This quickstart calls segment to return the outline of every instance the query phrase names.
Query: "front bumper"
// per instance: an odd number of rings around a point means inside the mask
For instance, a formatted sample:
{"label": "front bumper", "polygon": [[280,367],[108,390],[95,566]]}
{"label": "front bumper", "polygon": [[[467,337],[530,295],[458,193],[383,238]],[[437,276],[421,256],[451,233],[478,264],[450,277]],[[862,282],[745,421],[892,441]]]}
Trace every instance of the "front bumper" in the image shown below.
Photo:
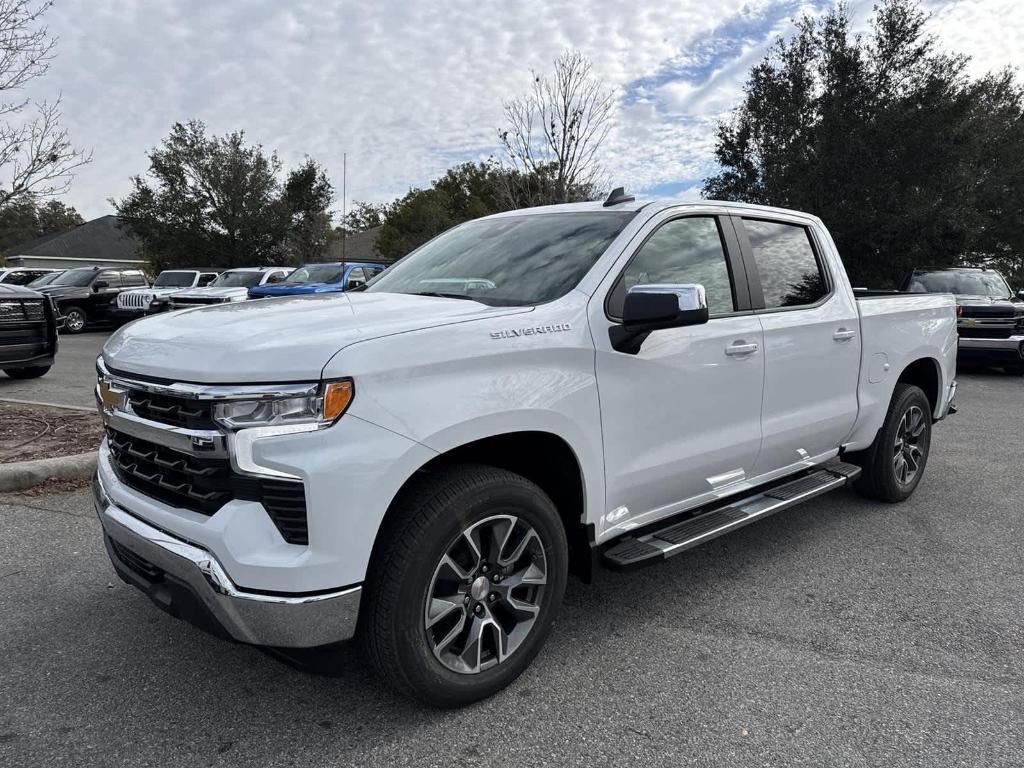
{"label": "front bumper", "polygon": [[985,357],[1010,361],[1024,360],[1024,334],[1018,334],[1003,338],[975,338],[959,337],[958,352],[961,356],[970,357]]}
{"label": "front bumper", "polygon": [[236,585],[214,555],[202,548],[152,526],[112,502],[98,474],[93,483],[95,507],[103,528],[105,545],[115,570],[123,581],[142,590],[161,608],[214,634],[245,643],[281,647],[313,647],[348,639],[354,635],[362,592],[360,586],[297,595],[247,590]]}

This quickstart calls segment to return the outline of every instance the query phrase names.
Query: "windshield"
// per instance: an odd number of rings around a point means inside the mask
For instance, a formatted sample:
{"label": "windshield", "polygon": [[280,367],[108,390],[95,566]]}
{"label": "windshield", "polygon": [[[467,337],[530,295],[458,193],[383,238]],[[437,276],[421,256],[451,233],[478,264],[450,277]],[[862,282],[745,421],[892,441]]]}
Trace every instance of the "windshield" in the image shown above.
{"label": "windshield", "polygon": [[634,212],[589,212],[527,215],[472,221],[445,232],[368,283],[369,292],[454,295],[496,305],[533,305],[553,300],[573,289],[633,216]]}
{"label": "windshield", "polygon": [[345,266],[337,264],[316,264],[299,267],[281,282],[291,284],[322,283],[336,283],[341,281],[345,271]]}
{"label": "windshield", "polygon": [[29,283],[28,287],[33,288],[38,288],[53,282],[63,273],[59,272],[53,272],[44,275],[36,279]]}
{"label": "windshield", "polygon": [[97,274],[97,270],[90,268],[78,268],[68,270],[62,273],[49,284],[52,286],[68,286],[81,287],[88,286],[93,279]]}
{"label": "windshield", "polygon": [[153,285],[154,288],[167,287],[191,287],[195,281],[196,273],[184,271],[164,271],[159,274]]}
{"label": "windshield", "polygon": [[236,272],[227,272],[223,273],[210,283],[208,287],[252,287],[258,285],[263,273],[252,271],[238,271]]}
{"label": "windshield", "polygon": [[938,271],[927,273],[921,273],[913,275],[907,290],[916,293],[951,293],[957,295],[985,296],[995,298],[1011,298],[1011,292],[1004,279],[997,273],[989,271],[978,272]]}

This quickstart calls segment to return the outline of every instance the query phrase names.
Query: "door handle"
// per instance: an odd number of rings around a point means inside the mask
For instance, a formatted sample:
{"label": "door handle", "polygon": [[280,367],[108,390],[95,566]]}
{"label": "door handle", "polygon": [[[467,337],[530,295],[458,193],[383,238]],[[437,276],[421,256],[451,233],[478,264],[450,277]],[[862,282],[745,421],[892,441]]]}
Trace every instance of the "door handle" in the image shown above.
{"label": "door handle", "polygon": [[725,348],[725,354],[731,356],[743,356],[752,354],[758,351],[759,347],[757,343],[746,343],[741,341],[737,341]]}
{"label": "door handle", "polygon": [[855,338],[857,332],[845,328],[841,328],[834,332],[832,338],[838,342],[847,341]]}

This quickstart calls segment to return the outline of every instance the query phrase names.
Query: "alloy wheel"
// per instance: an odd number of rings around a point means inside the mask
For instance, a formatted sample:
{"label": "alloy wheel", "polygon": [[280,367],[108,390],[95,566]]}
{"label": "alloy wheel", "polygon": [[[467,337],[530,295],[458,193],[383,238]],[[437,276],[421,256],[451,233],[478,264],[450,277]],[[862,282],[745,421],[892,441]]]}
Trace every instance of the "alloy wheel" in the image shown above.
{"label": "alloy wheel", "polygon": [[903,415],[897,427],[893,450],[893,467],[897,481],[902,485],[909,485],[916,477],[922,464],[927,446],[924,436],[926,425],[925,413],[918,405],[912,405]]}
{"label": "alloy wheel", "polygon": [[77,310],[70,310],[65,316],[65,323],[69,331],[74,332],[82,331],[85,325],[85,317]]}
{"label": "alloy wheel", "polygon": [[540,612],[548,577],[544,547],[536,530],[523,519],[513,515],[494,515],[467,527],[450,544],[435,569],[426,598],[424,622],[428,642],[435,657],[447,668],[460,674],[476,674],[504,662],[519,648],[532,629]]}

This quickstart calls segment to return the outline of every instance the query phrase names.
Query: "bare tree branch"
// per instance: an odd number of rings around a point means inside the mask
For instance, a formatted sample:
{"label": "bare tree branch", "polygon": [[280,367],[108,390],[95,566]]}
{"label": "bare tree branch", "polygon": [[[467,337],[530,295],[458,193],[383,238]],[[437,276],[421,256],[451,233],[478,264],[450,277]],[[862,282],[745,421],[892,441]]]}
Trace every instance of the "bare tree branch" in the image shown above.
{"label": "bare tree branch", "polygon": [[535,199],[538,191],[534,189],[528,203],[557,203],[592,197],[603,175],[596,155],[609,132],[615,106],[615,96],[592,72],[591,62],[578,51],[566,51],[556,60],[553,77],[545,77],[534,72],[531,90],[524,95],[503,103],[507,128],[499,132],[499,139],[512,166],[520,173],[508,176],[509,180],[526,186],[511,192],[517,195],[525,194],[540,182],[539,199]]}
{"label": "bare tree branch", "polygon": [[75,169],[91,161],[92,154],[73,149],[66,129],[61,127],[60,96],[54,101],[35,104],[35,115],[27,119],[22,116],[30,101],[12,96],[32,80],[46,73],[49,67],[56,41],[41,23],[42,16],[53,4],[52,0],[0,0],[0,118],[6,118],[0,125],[0,210],[16,199],[45,197],[63,193],[70,185]]}

